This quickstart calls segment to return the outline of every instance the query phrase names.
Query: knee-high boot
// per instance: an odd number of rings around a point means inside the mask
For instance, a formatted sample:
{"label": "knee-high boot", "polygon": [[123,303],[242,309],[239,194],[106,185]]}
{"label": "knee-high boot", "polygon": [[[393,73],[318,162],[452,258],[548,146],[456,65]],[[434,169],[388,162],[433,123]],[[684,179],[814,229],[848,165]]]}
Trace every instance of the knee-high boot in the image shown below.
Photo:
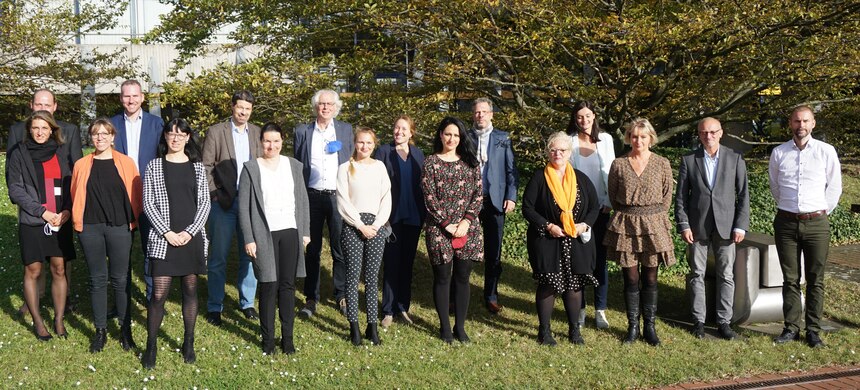
{"label": "knee-high boot", "polygon": [[647,343],[653,346],[659,345],[660,341],[656,333],[655,324],[657,304],[657,292],[656,288],[650,288],[642,291],[642,302],[643,324],[643,336]]}
{"label": "knee-high boot", "polygon": [[639,329],[640,303],[640,293],[638,289],[634,291],[625,291],[625,300],[627,312],[628,326],[627,334],[622,343],[626,344],[634,343],[638,339],[640,331]]}

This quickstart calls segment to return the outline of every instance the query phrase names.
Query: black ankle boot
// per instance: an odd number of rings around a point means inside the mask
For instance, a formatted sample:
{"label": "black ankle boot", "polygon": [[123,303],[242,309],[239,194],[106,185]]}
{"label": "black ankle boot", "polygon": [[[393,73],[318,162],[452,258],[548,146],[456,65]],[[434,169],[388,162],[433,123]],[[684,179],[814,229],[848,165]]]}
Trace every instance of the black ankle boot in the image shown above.
{"label": "black ankle boot", "polygon": [[130,324],[121,324],[120,339],[121,346],[124,351],[128,351],[132,349],[137,349],[137,346],[134,341],[132,335]]}
{"label": "black ankle boot", "polygon": [[538,343],[545,346],[555,346],[557,343],[555,339],[553,338],[549,324],[539,326],[538,337]]}
{"label": "black ankle boot", "polygon": [[625,292],[625,300],[627,312],[626,312],[628,320],[628,328],[626,336],[623,341],[624,344],[628,344],[635,343],[639,337],[640,331],[639,327],[640,305],[640,294],[638,290],[631,292]]}
{"label": "black ankle boot", "polygon": [[191,364],[196,362],[196,354],[194,348],[194,336],[191,336],[184,339],[181,351],[182,351],[183,357],[185,363]]}
{"label": "black ankle boot", "polygon": [[350,338],[353,345],[357,346],[361,345],[362,341],[360,330],[360,328],[358,324],[358,322],[350,322]]}
{"label": "black ankle boot", "polygon": [[568,338],[571,343],[577,345],[583,345],[585,344],[584,340],[581,335],[579,323],[574,324],[570,324],[569,329]]}
{"label": "black ankle boot", "polygon": [[293,325],[286,325],[282,323],[281,330],[282,337],[281,340],[281,349],[282,353],[289,355],[295,353],[296,351],[293,340]]}
{"label": "black ankle boot", "polygon": [[366,330],[365,337],[372,342],[373,345],[381,345],[382,343],[379,338],[378,331],[378,324],[374,322],[375,323],[368,323]]}
{"label": "black ankle boot", "polygon": [[643,337],[647,343],[653,346],[658,346],[660,341],[656,333],[655,325],[657,301],[657,292],[656,288],[652,290],[647,290],[642,292],[643,333]]}
{"label": "black ankle boot", "polygon": [[91,340],[89,351],[93,353],[101,352],[106,344],[107,336],[107,330],[104,328],[97,328],[95,333]]}
{"label": "black ankle boot", "polygon": [[143,368],[148,369],[152,369],[156,366],[156,361],[157,347],[155,339],[151,342],[147,341],[146,351],[143,353],[141,361]]}

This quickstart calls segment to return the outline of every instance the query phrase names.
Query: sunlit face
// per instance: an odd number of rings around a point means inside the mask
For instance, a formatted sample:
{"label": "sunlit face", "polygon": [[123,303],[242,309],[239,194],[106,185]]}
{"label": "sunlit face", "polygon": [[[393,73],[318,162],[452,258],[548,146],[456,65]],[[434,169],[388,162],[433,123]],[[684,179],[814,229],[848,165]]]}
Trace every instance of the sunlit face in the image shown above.
{"label": "sunlit face", "polygon": [[170,132],[164,134],[168,148],[169,153],[175,153],[184,152],[185,145],[188,141],[189,134],[183,132],[178,129],[175,125]]}
{"label": "sunlit face", "polygon": [[486,129],[492,125],[493,112],[488,103],[481,102],[473,106],[473,121],[475,128],[481,130]]}
{"label": "sunlit face", "polygon": [[53,114],[57,107],[57,105],[53,95],[47,91],[39,91],[34,95],[33,99],[30,103],[31,111],[47,111]]}
{"label": "sunlit face", "polygon": [[790,118],[789,126],[795,139],[802,139],[810,135],[816,124],[813,113],[808,110],[801,110],[794,112]]}
{"label": "sunlit face", "polygon": [[632,148],[638,151],[646,151],[649,149],[651,142],[651,137],[645,129],[641,128],[636,128],[631,130],[630,137],[630,143]]}
{"label": "sunlit face", "polygon": [[407,144],[412,137],[412,131],[407,121],[403,119],[398,119],[394,125],[393,131],[394,141],[395,145],[402,145]]}
{"label": "sunlit face", "polygon": [[460,134],[459,129],[455,124],[450,124],[440,133],[440,137],[442,142],[443,149],[442,152],[445,153],[455,151],[460,141]]}
{"label": "sunlit face", "polygon": [[246,101],[239,99],[232,107],[232,119],[233,123],[237,126],[244,126],[249,120],[253,110],[253,104]]}
{"label": "sunlit face", "polygon": [[31,121],[30,132],[31,136],[34,141],[38,144],[43,144],[49,140],[52,134],[52,130],[48,122],[44,120],[40,119],[34,119]]}
{"label": "sunlit face", "polygon": [[140,111],[144,98],[140,86],[132,83],[121,88],[120,99],[125,111],[125,114],[131,116],[135,115]]}
{"label": "sunlit face", "polygon": [[559,169],[565,166],[569,160],[571,152],[571,149],[569,144],[562,142],[554,142],[550,145],[549,156],[549,162],[554,168]]}
{"label": "sunlit face", "polygon": [[103,125],[99,125],[99,126],[93,129],[90,134],[93,146],[95,147],[97,153],[103,152],[111,148],[115,137],[115,135],[111,134],[107,128]]}
{"label": "sunlit face", "polygon": [[263,135],[262,139],[263,155],[265,159],[274,158],[279,155],[282,149],[283,140],[279,132],[275,131],[266,131]]}
{"label": "sunlit face", "polygon": [[362,132],[357,135],[355,141],[355,147],[357,159],[361,160],[370,157],[374,149],[375,143],[373,137],[370,133],[366,132]]}
{"label": "sunlit face", "polygon": [[698,137],[704,148],[709,151],[712,151],[718,148],[721,137],[723,133],[720,122],[714,119],[710,119],[702,122],[698,127]]}
{"label": "sunlit face", "polygon": [[327,122],[334,118],[337,112],[336,101],[336,97],[331,93],[321,93],[318,99],[316,110],[317,115],[318,119],[322,119]]}
{"label": "sunlit face", "polygon": [[594,122],[595,117],[594,113],[591,109],[587,108],[583,108],[576,112],[575,120],[578,125],[582,131],[588,134],[591,134]]}

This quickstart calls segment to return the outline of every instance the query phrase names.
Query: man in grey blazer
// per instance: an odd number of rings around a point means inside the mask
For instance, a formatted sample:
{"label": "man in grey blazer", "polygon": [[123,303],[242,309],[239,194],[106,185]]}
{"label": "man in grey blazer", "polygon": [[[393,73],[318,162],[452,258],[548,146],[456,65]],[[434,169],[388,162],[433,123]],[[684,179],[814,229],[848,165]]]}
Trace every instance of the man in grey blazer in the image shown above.
{"label": "man in grey blazer", "polygon": [[207,173],[209,188],[213,205],[210,212],[208,229],[211,245],[209,253],[207,276],[208,280],[207,321],[216,326],[222,325],[221,315],[225,293],[227,256],[234,234],[238,234],[237,242],[239,261],[237,281],[237,288],[239,292],[239,307],[245,317],[251,320],[259,319],[254,303],[257,287],[257,280],[253,271],[251,260],[244,248],[244,240],[239,226],[237,197],[240,172],[245,162],[261,156],[260,127],[249,122],[255,100],[251,92],[244,90],[233,93],[231,101],[232,115],[230,119],[212,126],[208,130],[204,142],[202,160]]}
{"label": "man in grey blazer", "polygon": [[484,302],[490,313],[497,314],[502,308],[498,301],[498,285],[502,271],[501,252],[505,218],[505,214],[514,210],[516,203],[518,176],[511,144],[508,133],[494,128],[492,124],[493,112],[493,102],[486,98],[477,98],[473,104],[473,128],[469,133],[475,144],[482,174],[484,202],[479,217],[482,225],[484,237],[484,262],[485,270],[484,293]]}
{"label": "man in grey blazer", "polygon": [[735,260],[735,244],[742,242],[749,227],[749,200],[747,170],[742,156],[729,148],[721,146],[719,142],[723,133],[720,122],[714,118],[704,118],[698,125],[698,137],[703,147],[682,157],[677,184],[675,216],[679,233],[690,246],[689,262],[691,270],[687,278],[687,289],[691,299],[692,314],[695,320],[692,332],[697,338],[703,338],[706,311],[704,278],[709,248],[713,251],[716,260],[717,318],[719,337],[730,340],[737,336],[730,326],[734,293],[733,269]]}
{"label": "man in grey blazer", "polygon": [[310,242],[307,247],[305,258],[307,274],[304,284],[304,291],[306,302],[300,313],[303,317],[312,317],[316,311],[316,305],[320,298],[320,255],[322,247],[323,223],[328,222],[330,252],[333,260],[333,280],[335,301],[344,315],[346,310],[345,290],[346,278],[346,263],[341,248],[342,219],[337,209],[336,192],[336,176],[339,165],[348,161],[353,151],[354,137],[352,125],[335,119],[344,104],[334,90],[323,89],[316,92],[310,101],[316,117],[313,123],[299,124],[294,130],[294,157],[303,164],[303,174],[307,188],[310,210]]}

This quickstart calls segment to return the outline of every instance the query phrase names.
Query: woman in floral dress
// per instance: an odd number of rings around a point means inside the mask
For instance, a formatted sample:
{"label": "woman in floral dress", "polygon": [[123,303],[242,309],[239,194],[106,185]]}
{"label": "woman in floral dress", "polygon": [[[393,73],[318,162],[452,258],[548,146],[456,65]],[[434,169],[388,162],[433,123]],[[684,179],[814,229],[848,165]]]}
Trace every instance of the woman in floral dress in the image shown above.
{"label": "woman in floral dress", "polygon": [[[440,321],[440,338],[447,343],[452,343],[454,338],[464,344],[470,341],[464,328],[469,301],[469,279],[473,262],[480,262],[483,258],[483,241],[482,232],[477,221],[483,199],[482,181],[474,146],[468,136],[463,122],[453,117],[446,117],[438,125],[433,147],[433,154],[425,160],[424,171],[421,184],[427,209],[425,232],[426,245],[434,276],[433,289],[434,302]],[[454,297],[455,326],[452,332],[448,313],[452,289]]]}

